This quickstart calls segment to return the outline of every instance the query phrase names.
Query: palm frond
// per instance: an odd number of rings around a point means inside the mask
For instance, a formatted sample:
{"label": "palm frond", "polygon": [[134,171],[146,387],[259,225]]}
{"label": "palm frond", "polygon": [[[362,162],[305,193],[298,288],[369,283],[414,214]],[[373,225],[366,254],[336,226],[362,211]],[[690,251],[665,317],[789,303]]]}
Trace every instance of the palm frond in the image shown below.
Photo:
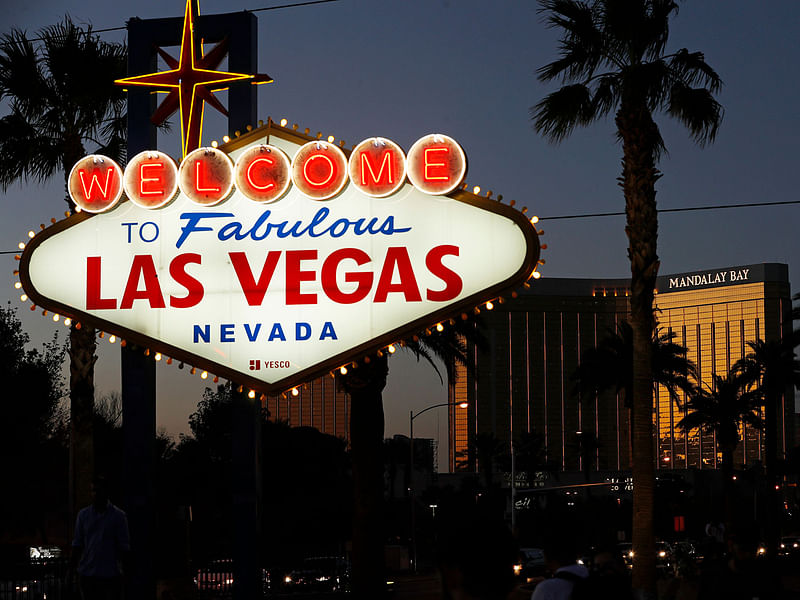
{"label": "palm frond", "polygon": [[693,88],[677,81],[670,90],[669,97],[668,113],[686,126],[693,140],[701,146],[713,142],[723,118],[724,111],[721,105],[707,88]]}
{"label": "palm frond", "polygon": [[578,125],[585,125],[592,121],[595,108],[592,103],[592,97],[590,89],[586,85],[580,84],[565,86],[550,94],[531,109],[531,115],[534,121],[534,130],[555,142],[560,142],[570,134]]}

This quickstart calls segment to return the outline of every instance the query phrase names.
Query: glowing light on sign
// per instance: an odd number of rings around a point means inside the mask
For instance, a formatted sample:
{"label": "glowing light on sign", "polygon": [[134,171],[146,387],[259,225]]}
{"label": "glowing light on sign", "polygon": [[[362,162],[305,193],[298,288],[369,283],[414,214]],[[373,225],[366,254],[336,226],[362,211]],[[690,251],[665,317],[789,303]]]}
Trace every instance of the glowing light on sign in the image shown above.
{"label": "glowing light on sign", "polygon": [[325,200],[331,198],[340,192],[347,181],[348,174],[346,157],[340,149],[329,143],[312,141],[300,147],[292,162],[292,181],[303,194],[315,200]]}
{"label": "glowing light on sign", "polygon": [[81,209],[91,213],[99,213],[110,209],[120,200],[123,189],[123,172],[120,166],[110,158],[99,155],[89,155],[77,162],[72,169],[68,178],[68,193],[75,204]]}
{"label": "glowing light on sign", "polygon": [[200,148],[188,154],[181,163],[179,170],[179,182],[180,190],[194,203],[206,206],[215,205],[230,196],[233,188],[233,161],[223,152],[213,148]]}
{"label": "glowing light on sign", "polygon": [[395,143],[384,138],[371,138],[361,142],[353,149],[349,161],[349,174],[351,182],[364,193],[373,197],[385,197],[397,191],[403,184],[405,180],[405,156],[401,148]]}
{"label": "glowing light on sign", "polygon": [[129,161],[124,173],[124,187],[126,196],[134,203],[144,208],[151,209],[160,208],[175,198],[178,192],[178,169],[173,159],[160,151],[146,151],[136,155]]}
{"label": "glowing light on sign", "polygon": [[268,203],[280,199],[288,189],[291,182],[291,167],[289,159],[285,153],[278,148],[268,145],[260,145],[250,148],[240,155],[234,167],[236,188],[252,201],[263,203]]}
{"label": "glowing light on sign", "polygon": [[431,134],[418,140],[409,150],[407,158],[407,166],[408,176],[414,186],[427,194],[442,195],[451,192],[462,182],[466,173],[466,157],[462,149],[457,142],[448,136],[441,134]]}

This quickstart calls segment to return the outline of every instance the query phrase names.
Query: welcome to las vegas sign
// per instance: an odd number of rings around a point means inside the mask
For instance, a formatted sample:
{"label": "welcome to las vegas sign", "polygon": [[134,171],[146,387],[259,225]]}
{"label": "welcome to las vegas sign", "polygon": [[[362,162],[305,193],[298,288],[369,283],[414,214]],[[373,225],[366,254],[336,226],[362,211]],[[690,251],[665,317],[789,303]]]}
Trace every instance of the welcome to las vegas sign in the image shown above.
{"label": "welcome to las vegas sign", "polygon": [[30,241],[21,258],[20,280],[33,303],[265,393],[277,393],[378,351],[520,286],[534,273],[540,255],[536,229],[521,211],[460,189],[467,161],[458,143],[444,135],[425,135],[406,152],[390,140],[370,137],[349,152],[271,122],[217,148],[200,148],[178,164],[157,150],[133,157],[124,171],[109,160],[91,155],[76,165],[70,177],[70,192],[84,210],[44,230]]}

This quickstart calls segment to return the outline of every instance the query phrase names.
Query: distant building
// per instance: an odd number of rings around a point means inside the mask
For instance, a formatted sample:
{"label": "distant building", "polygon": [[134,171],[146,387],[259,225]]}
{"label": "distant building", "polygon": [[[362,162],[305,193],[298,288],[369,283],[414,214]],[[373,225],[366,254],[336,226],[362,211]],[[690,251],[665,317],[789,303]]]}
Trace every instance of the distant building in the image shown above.
{"label": "distant building", "polygon": [[286,394],[268,397],[265,403],[270,419],[285,421],[292,427],[307,426],[316,428],[320,431],[349,441],[350,398],[332,376],[324,376],[298,387],[298,395]]}
{"label": "distant building", "polygon": [[[473,377],[460,367],[458,380],[450,388],[450,403],[469,402],[468,410],[450,408],[450,470],[468,469],[468,442],[476,433],[491,432],[505,442],[523,432],[535,432],[544,438],[548,460],[563,472],[582,469],[577,432],[594,436],[599,444],[591,454],[591,470],[624,470],[630,467],[630,418],[622,399],[611,391],[598,396],[579,393],[572,377],[585,350],[594,346],[629,315],[629,279],[553,279],[543,278],[514,298],[484,313],[488,329],[488,348],[470,348],[470,359],[477,375]],[[656,303],[659,328],[676,333],[675,341],[688,348],[688,357],[698,365],[702,383],[710,385],[714,374],[724,374],[747,350],[747,341],[780,339],[791,332],[791,297],[786,264],[757,264],[658,277]],[[654,400],[658,463],[661,469],[714,469],[719,461],[712,434],[686,434],[675,426],[684,413],[660,387]],[[794,446],[796,416],[792,392],[787,389],[779,418],[779,451]],[[746,428],[734,460],[748,465],[762,459],[763,443],[761,432]]]}

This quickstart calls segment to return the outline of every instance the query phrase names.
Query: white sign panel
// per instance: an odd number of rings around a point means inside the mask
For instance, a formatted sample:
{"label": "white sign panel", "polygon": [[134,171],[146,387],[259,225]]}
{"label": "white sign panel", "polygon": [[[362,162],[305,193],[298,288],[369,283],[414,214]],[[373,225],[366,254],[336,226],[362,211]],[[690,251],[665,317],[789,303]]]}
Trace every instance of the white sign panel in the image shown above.
{"label": "white sign panel", "polygon": [[[526,281],[538,258],[538,244],[534,228],[522,214],[498,203],[458,191],[462,198],[428,195],[407,182],[388,197],[372,197],[354,185],[345,185],[339,194],[325,201],[314,200],[292,185],[278,201],[257,203],[237,189],[229,198],[209,206],[193,202],[181,192],[174,201],[156,210],[125,200],[107,212],[90,216],[81,213],[49,229],[31,242],[23,257],[23,284],[32,301],[208,370],[267,392],[281,391],[428,327]],[[231,161],[253,146],[269,143],[292,159],[302,144],[277,137],[274,130],[268,140],[264,135],[230,153]]]}

